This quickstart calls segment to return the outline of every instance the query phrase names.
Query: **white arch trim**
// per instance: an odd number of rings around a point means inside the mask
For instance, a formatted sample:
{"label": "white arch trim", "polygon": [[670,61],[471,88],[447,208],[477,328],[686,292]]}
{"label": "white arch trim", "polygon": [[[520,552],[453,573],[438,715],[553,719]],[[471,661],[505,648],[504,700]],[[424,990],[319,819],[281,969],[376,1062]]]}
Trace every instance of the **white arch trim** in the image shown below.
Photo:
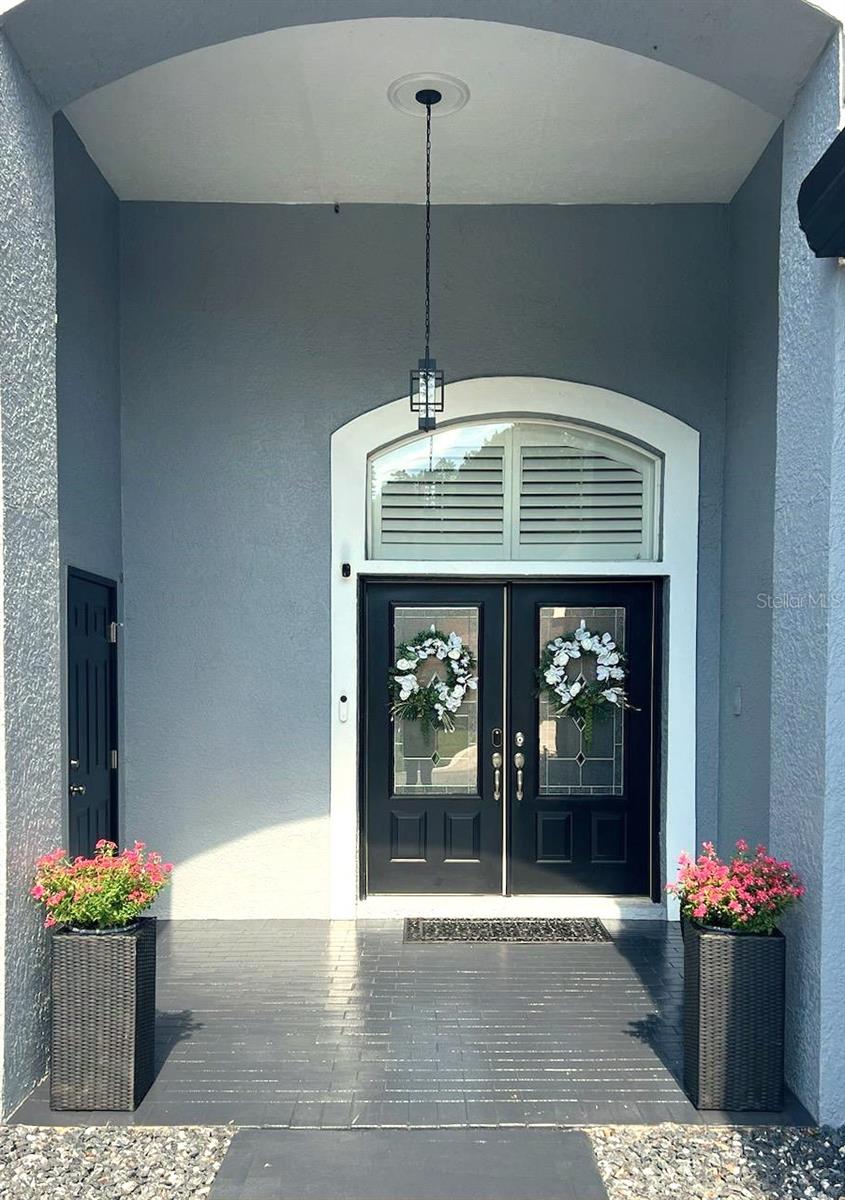
{"label": "white arch trim", "polygon": [[[699,486],[699,434],[684,422],[635,398],[597,387],[553,379],[526,377],[469,379],[446,386],[446,418],[450,421],[533,418],[578,421],[641,443],[661,454],[664,460],[662,554],[660,562],[437,561],[437,575],[461,577],[485,576],[658,576],[668,580],[668,602],[664,625],[664,698],[662,870],[675,863],[681,850],[695,847],[696,637]],[[431,576],[432,562],[366,559],[367,461],[371,452],[408,436],[415,426],[406,397],[361,414],[335,432],[331,445],[332,536],[331,587],[331,917],[341,919],[372,915],[594,915],[613,916],[675,914],[675,907],[603,897],[487,897],[381,897],[358,900],[358,584],[359,576]],[[342,563],[350,564],[350,576],[343,578]]]}

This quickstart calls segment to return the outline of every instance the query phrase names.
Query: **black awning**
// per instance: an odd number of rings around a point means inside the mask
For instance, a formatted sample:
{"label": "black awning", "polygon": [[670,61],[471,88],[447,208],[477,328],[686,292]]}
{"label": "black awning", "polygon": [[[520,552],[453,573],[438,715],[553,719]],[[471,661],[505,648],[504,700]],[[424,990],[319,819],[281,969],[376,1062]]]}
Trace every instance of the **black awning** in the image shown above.
{"label": "black awning", "polygon": [[799,224],[805,235],[809,245],[817,257],[845,257],[845,129],[835,139],[806,177],[799,190],[798,203]]}

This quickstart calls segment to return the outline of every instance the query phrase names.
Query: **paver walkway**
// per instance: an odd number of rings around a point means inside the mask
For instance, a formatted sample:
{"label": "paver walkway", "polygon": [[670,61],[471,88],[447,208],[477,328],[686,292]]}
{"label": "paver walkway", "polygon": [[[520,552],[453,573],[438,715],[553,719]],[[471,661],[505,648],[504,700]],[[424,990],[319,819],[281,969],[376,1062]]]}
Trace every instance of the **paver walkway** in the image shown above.
{"label": "paver walkway", "polygon": [[[403,944],[401,922],[234,921],[230,922],[159,922],[159,1073],[153,1088],[134,1114],[50,1113],[45,1084],[16,1112],[14,1120],[29,1124],[135,1123],[140,1125],[223,1124],[337,1128],[547,1125],[724,1121],[726,1114],[698,1114],[680,1088],[682,949],[678,927],[655,922],[606,922],[615,940],[597,944]],[[740,1123],[810,1123],[794,1102],[785,1114],[740,1116]]]}
{"label": "paver walkway", "polygon": [[587,1134],[577,1131],[537,1130],[366,1130],[326,1131],[250,1129],[236,1133],[211,1190],[210,1200],[455,1200],[608,1200]]}

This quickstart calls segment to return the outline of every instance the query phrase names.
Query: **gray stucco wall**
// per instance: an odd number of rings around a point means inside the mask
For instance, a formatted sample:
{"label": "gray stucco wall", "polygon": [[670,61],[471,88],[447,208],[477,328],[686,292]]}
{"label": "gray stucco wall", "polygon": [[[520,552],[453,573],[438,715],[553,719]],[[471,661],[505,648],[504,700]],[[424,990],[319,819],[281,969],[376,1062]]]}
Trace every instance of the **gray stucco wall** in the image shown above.
{"label": "gray stucco wall", "polygon": [[[770,681],[771,675],[772,574],[778,335],[778,271],[782,135],[778,131],[729,208],[731,275],[722,539],[722,592],[719,805],[718,839],[726,851],[742,836],[751,842],[768,841],[769,830]],[[741,688],[740,713],[735,712],[736,688]]]}
{"label": "gray stucco wall", "polygon": [[836,134],[840,117],[839,44],[835,38],[799,95],[784,127],[776,484],[773,591],[782,602],[773,620],[772,683],[771,826],[773,848],[800,867],[809,890],[798,912],[786,923],[790,947],[788,1045],[790,1082],[813,1113],[834,1124],[845,1120],[845,1039],[842,1035],[842,997],[845,992],[845,940],[842,935],[841,865],[845,842],[845,732],[843,728],[845,651],[841,604],[845,601],[845,419],[842,357],[845,344],[845,277],[834,260],[815,260],[797,224],[795,205],[800,182]]}
{"label": "gray stucco wall", "polygon": [[58,316],[56,355],[58,410],[60,546],[62,563],[117,579],[121,570],[119,294],[119,203],[65,117],[59,113],[54,120],[57,279]]}
{"label": "gray stucco wall", "polygon": [[[124,560],[126,600],[127,833],[159,846],[180,865],[169,903],[181,915],[325,915],[328,889],[329,627],[329,437],[342,422],[403,392],[409,364],[419,354],[421,209],[393,207],[296,208],[267,206],[124,204],[121,212]],[[699,813],[703,829],[713,829],[716,805],[721,494],[725,378],[727,215],[713,205],[627,208],[438,208],[435,212],[434,347],[450,378],[502,374],[562,377],[619,390],[671,412],[702,431],[702,459]],[[218,880],[238,861],[256,882],[254,893],[221,891]]]}
{"label": "gray stucco wall", "polygon": [[53,217],[52,136],[50,114],[28,80],[4,36],[0,33],[0,390],[0,439],[2,443],[2,723],[0,793],[4,981],[3,994],[3,1113],[11,1111],[45,1069],[46,1000],[45,977],[47,941],[28,891],[35,856],[61,843],[61,807],[59,651],[59,583],[55,403],[55,267]]}

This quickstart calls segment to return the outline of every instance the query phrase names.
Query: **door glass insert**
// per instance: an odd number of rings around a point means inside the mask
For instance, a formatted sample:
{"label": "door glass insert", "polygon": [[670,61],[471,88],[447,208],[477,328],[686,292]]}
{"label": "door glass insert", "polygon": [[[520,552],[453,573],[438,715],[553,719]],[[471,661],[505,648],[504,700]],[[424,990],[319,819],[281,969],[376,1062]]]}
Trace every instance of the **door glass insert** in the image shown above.
{"label": "door glass insert", "polygon": [[[624,731],[624,713],[610,703],[596,711],[591,740],[586,739],[583,721],[580,717],[556,716],[555,705],[543,694],[539,700],[539,736],[540,794],[550,796],[622,796],[624,791],[623,735]],[[549,606],[540,608],[540,650],[557,637],[570,638],[583,620],[590,632],[602,634],[608,632],[621,650],[625,650],[625,609],[621,607],[589,607]],[[571,662],[567,669],[574,681],[580,674],[591,683],[595,678],[595,660],[591,654]]]}
{"label": "door glass insert", "polygon": [[[468,690],[457,713],[453,715],[454,731],[424,730],[420,722],[396,718],[393,728],[393,790],[395,796],[478,795],[478,690]],[[394,662],[398,658],[400,646],[434,627],[448,637],[450,633],[458,634],[478,660],[479,611],[477,607],[399,606],[394,611]],[[445,680],[446,668],[443,662],[430,657],[418,669],[418,679],[423,686],[434,676]],[[475,670],[481,687],[481,663]]]}

